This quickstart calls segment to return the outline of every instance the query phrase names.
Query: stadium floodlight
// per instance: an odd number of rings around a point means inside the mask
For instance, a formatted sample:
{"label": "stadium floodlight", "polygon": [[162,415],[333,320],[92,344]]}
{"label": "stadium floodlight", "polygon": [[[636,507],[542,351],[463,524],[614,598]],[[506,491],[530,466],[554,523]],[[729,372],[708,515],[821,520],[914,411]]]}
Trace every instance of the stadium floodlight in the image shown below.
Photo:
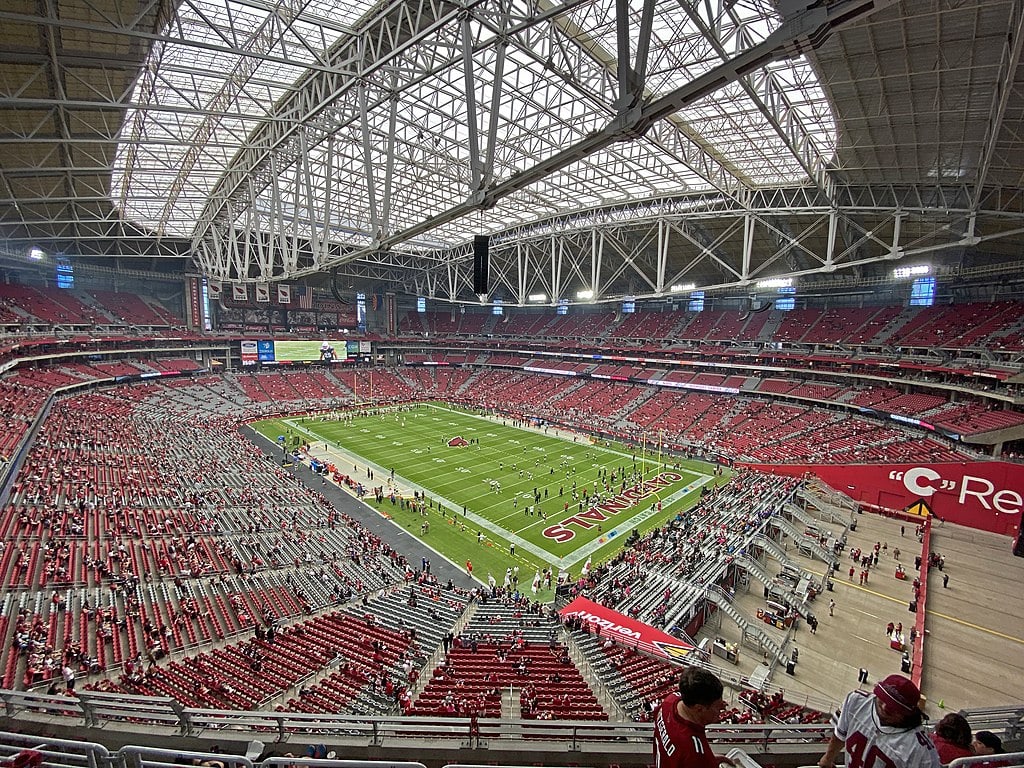
{"label": "stadium floodlight", "polygon": [[528,295],[528,301],[533,302],[545,302],[547,299],[547,295],[544,293],[536,293]]}
{"label": "stadium floodlight", "polygon": [[793,283],[792,278],[773,278],[756,282],[756,288],[760,289],[771,288],[776,288],[791,287]]}
{"label": "stadium floodlight", "polygon": [[901,279],[926,275],[930,273],[931,269],[929,264],[901,267],[894,269],[893,274],[894,279]]}
{"label": "stadium floodlight", "polygon": [[693,291],[696,287],[696,283],[687,283],[685,284],[675,284],[670,287],[670,292],[676,293],[680,292]]}
{"label": "stadium floodlight", "polygon": [[594,295],[594,290],[582,290],[578,291],[576,295],[577,299],[582,300],[589,300],[593,299]]}
{"label": "stadium floodlight", "polygon": [[32,247],[29,252],[29,258],[33,260],[41,260],[45,258],[46,254],[41,248],[37,247]]}

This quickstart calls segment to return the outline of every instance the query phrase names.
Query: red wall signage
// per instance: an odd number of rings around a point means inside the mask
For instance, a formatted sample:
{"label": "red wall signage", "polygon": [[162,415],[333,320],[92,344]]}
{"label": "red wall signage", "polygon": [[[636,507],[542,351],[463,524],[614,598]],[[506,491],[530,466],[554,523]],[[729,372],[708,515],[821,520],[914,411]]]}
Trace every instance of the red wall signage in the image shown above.
{"label": "red wall signage", "polygon": [[686,657],[694,647],[658,629],[585,598],[579,596],[559,611],[560,617],[574,616],[586,623],[601,637],[609,637],[630,647],[646,651],[670,660],[677,661]]}
{"label": "red wall signage", "polygon": [[1021,514],[1024,507],[1024,467],[1007,462],[993,462],[863,465],[745,465],[761,471],[798,477],[811,473],[836,490],[866,505],[901,511],[921,500],[925,500],[936,518],[977,529],[1008,535],[1016,535],[1021,523]]}

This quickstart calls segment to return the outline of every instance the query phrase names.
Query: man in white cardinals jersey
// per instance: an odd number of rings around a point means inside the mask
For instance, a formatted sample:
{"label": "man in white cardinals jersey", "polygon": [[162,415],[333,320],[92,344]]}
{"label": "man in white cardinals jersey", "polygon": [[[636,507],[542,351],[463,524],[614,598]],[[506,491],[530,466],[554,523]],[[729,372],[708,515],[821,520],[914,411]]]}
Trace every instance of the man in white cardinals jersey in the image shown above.
{"label": "man in white cardinals jersey", "polygon": [[848,756],[846,768],[939,768],[940,764],[936,750],[922,727],[923,714],[919,708],[920,692],[912,681],[895,673],[878,682],[871,694],[857,690],[847,696],[835,726],[835,730],[825,754],[818,762],[819,768],[833,768],[839,753],[845,749]]}

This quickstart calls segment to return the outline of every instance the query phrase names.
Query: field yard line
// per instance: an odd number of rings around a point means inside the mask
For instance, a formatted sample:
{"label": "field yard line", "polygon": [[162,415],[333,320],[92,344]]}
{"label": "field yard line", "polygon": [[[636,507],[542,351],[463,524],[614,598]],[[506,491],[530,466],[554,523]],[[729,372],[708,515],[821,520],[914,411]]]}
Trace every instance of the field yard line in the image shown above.
{"label": "field yard line", "polygon": [[[555,434],[547,434],[538,428],[520,426],[515,428],[545,436],[554,439],[559,439],[576,446],[593,448],[632,460],[632,454],[627,453],[604,446],[575,442],[566,436],[567,430],[561,427],[555,427]],[[482,416],[478,414],[452,410],[433,403],[425,403],[426,406],[437,410],[455,414],[468,416],[489,423],[497,423],[497,417]],[[667,467],[666,462],[661,463],[662,468]],[[657,462],[651,459],[652,464]]]}
{"label": "field yard line", "polygon": [[495,523],[496,522],[500,523],[506,520],[520,515],[525,516],[526,504],[522,509],[518,509],[512,513],[509,514],[496,519]]}
{"label": "field yard line", "polygon": [[[572,553],[559,561],[565,563],[564,567],[568,567],[590,556],[595,552],[609,543],[612,538],[616,538],[631,531],[652,517],[664,513],[655,506],[628,519],[623,525],[615,527],[604,536],[593,540],[579,547]],[[698,475],[696,481],[669,495],[663,501],[663,506],[668,506],[689,493],[713,480],[713,476],[707,475]]]}
{"label": "field yard line", "polygon": [[[514,542],[517,548],[529,552],[541,561],[560,565],[559,559],[553,557],[550,552],[513,534],[495,523],[470,511],[463,512],[463,507],[446,498],[429,492],[423,487],[404,478],[399,478],[410,490],[414,489],[425,493],[439,504],[443,504],[456,517],[461,515],[464,520],[471,522],[479,529],[490,531],[495,540]],[[391,470],[385,470],[375,463],[360,457],[367,466],[384,473],[383,477],[388,477]],[[298,424],[288,420],[283,420],[295,429],[311,436],[310,432]],[[333,453],[338,453],[354,460],[356,458],[346,452],[335,449]],[[362,502],[372,509],[378,511],[365,500]],[[393,525],[404,532],[400,525],[392,521]],[[318,437],[316,442],[321,442]]]}
{"label": "field yard line", "polygon": [[[564,520],[569,519],[579,514],[578,502],[569,504],[569,509],[565,510],[560,506],[556,511],[547,513],[546,519],[540,518],[536,521],[516,530],[515,534],[542,524],[546,526],[560,523]],[[681,470],[679,471],[694,478],[682,491],[682,495],[707,483],[708,479],[714,479],[710,476],[705,475],[689,470]],[[664,508],[681,496],[680,492],[676,492],[662,500]],[[656,477],[660,473],[650,472],[650,478]],[[516,516],[512,514],[501,518],[501,520]],[[584,508],[589,510],[592,504]]]}
{"label": "field yard line", "polygon": [[[400,525],[392,519],[388,518],[389,522],[394,526],[399,536],[408,536],[435,554],[437,558],[444,560],[452,564],[457,570],[462,570],[462,565],[454,561],[447,555],[436,549],[430,542],[407,531]],[[351,494],[355,500],[361,502],[375,513],[380,514],[379,510],[372,506],[364,499],[359,499],[352,490],[343,487],[344,490]],[[281,419],[281,421],[289,424],[295,429],[313,437],[309,431],[288,419]],[[377,471],[384,472],[386,477],[390,472],[371,462],[366,465]],[[357,457],[344,453],[345,457],[353,461],[359,459],[366,463],[366,459],[362,457]],[[272,439],[264,435],[256,433],[276,448],[277,444]],[[472,576],[474,580],[481,584],[486,584],[480,576]],[[340,450],[335,450],[334,453],[341,454]],[[319,436],[316,436],[319,443]],[[328,453],[332,452],[328,448]]]}
{"label": "field yard line", "polygon": [[[541,561],[564,570],[585,559],[609,543],[611,538],[616,538],[632,530],[655,515],[663,513],[655,508],[635,515],[621,525],[614,528],[606,535],[581,546],[565,557],[559,557],[510,531],[501,527],[497,523],[468,510],[464,513],[462,506],[442,496],[438,496],[427,489],[397,475],[406,487],[425,493],[451,511],[455,517],[460,516],[480,529],[490,532],[495,540],[514,543],[518,550],[529,552]],[[698,474],[687,468],[686,473],[696,475],[696,480],[663,499],[663,505],[667,506],[683,496],[713,480],[713,476]],[[358,458],[376,471],[384,472],[383,477],[388,477],[390,472],[363,457],[355,457],[348,453],[335,448],[332,452],[341,454],[354,461]],[[285,423],[311,437],[317,437],[296,422],[286,419]],[[556,515],[564,514],[560,511],[548,516],[547,524],[557,524]],[[603,451],[629,457],[630,455],[593,445]],[[438,410],[449,411],[439,406],[429,405]],[[487,421],[484,417],[466,414]],[[393,523],[399,530],[403,530],[397,523]],[[364,501],[367,506],[374,509],[368,502]]]}

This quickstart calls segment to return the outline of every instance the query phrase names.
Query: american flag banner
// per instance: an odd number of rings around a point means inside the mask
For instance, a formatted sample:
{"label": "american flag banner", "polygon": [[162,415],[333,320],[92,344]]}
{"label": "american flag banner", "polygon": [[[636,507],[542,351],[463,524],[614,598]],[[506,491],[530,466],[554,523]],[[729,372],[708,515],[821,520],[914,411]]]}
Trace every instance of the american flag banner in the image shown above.
{"label": "american flag banner", "polygon": [[295,289],[297,297],[297,302],[300,309],[311,310],[314,308],[314,295],[313,288],[304,286],[296,286]]}
{"label": "american flag banner", "polygon": [[270,286],[266,283],[257,283],[255,286],[255,301],[258,303],[270,303]]}
{"label": "american flag banner", "polygon": [[248,286],[245,284],[239,284],[232,284],[232,299],[237,302],[244,302],[248,301]]}
{"label": "american flag banner", "polygon": [[219,299],[222,294],[222,283],[218,280],[207,279],[207,291],[210,299]]}
{"label": "american flag banner", "polygon": [[277,304],[291,304],[291,286],[287,284],[277,284]]}

